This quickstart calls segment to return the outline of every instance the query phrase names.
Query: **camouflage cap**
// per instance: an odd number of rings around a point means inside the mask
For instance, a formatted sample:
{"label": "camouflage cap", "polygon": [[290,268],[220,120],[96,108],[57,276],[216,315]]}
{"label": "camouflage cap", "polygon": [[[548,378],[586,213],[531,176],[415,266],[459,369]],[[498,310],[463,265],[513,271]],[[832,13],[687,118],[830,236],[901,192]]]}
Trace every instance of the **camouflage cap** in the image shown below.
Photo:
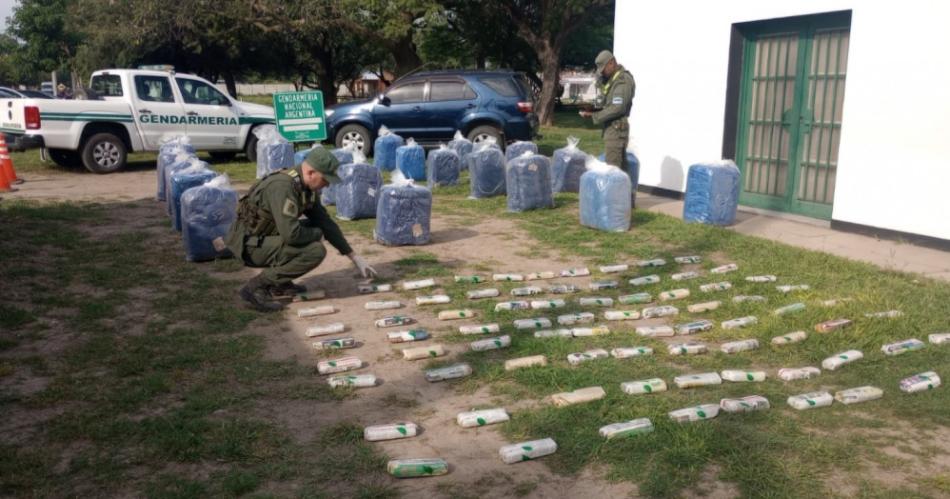
{"label": "camouflage cap", "polygon": [[607,50],[602,50],[597,56],[595,60],[596,69],[598,73],[602,72],[604,68],[610,60],[614,59],[614,56],[611,51]]}
{"label": "camouflage cap", "polygon": [[305,163],[323,175],[330,184],[340,183],[341,179],[337,176],[337,171],[339,167],[339,162],[335,156],[325,149],[321,147],[316,147],[306,156]]}

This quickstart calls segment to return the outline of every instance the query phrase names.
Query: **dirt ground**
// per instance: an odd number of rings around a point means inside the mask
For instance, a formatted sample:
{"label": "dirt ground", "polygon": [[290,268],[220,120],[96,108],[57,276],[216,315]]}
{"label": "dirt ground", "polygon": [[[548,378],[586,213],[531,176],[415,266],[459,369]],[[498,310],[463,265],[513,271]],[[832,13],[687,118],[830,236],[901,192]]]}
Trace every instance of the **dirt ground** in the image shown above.
{"label": "dirt ground", "polygon": [[[313,367],[325,356],[317,355],[304,331],[314,325],[341,322],[348,327],[344,336],[354,336],[360,347],[339,353],[360,357],[365,367],[352,373],[373,373],[383,382],[375,387],[359,390],[355,396],[340,402],[295,401],[278,405],[260,403],[254,410],[256,416],[276,422],[301,443],[311,442],[321,429],[342,421],[366,425],[406,421],[415,422],[423,428],[419,437],[374,444],[393,458],[442,457],[452,465],[449,475],[417,480],[393,480],[394,485],[408,497],[506,497],[516,493],[523,497],[636,497],[636,484],[607,481],[604,469],[587,469],[577,476],[563,476],[552,473],[542,460],[511,465],[502,464],[497,450],[508,442],[495,427],[461,429],[455,422],[455,414],[472,408],[504,404],[485,387],[471,394],[461,393],[446,383],[430,383],[424,380],[421,361],[404,361],[399,351],[404,347],[438,343],[439,337],[455,330],[459,325],[479,323],[479,317],[469,321],[439,321],[427,306],[419,306],[399,292],[360,296],[356,292],[357,279],[348,260],[329,248],[329,257],[319,268],[298,281],[312,289],[326,290],[326,300],[292,304],[277,325],[263,320],[255,332],[267,338],[269,359],[294,361]],[[474,267],[490,268],[494,272],[526,272],[553,270],[585,265],[584,261],[562,258],[552,253],[541,261],[525,256],[535,243],[507,220],[487,219],[476,222],[435,214],[432,220],[432,244],[421,248],[385,248],[359,235],[348,235],[350,242],[384,277],[400,283],[394,262],[420,251],[433,253],[456,273],[489,273]],[[100,176],[77,171],[22,175],[28,180],[17,193],[3,195],[8,199],[20,199],[112,202],[154,198],[155,178],[151,169]],[[412,317],[434,337],[424,343],[394,345],[386,342],[386,333],[400,328],[378,329],[373,322],[394,312]],[[702,481],[683,493],[687,496],[722,498],[739,497],[739,488],[718,478],[718,469],[711,467],[703,473]],[[948,469],[948,435],[945,431],[924,435],[912,445],[935,445],[932,459],[920,465],[937,472]],[[869,462],[868,478],[890,485],[901,485],[915,478],[892,473],[883,465]],[[336,314],[308,319],[298,319],[296,310],[317,304],[332,304],[340,310]],[[857,495],[860,489],[853,476],[840,474],[828,478],[841,495]],[[365,311],[364,302],[377,299],[399,299],[405,307],[397,311]],[[217,275],[235,281],[235,289],[256,271],[247,269],[237,273]],[[887,447],[884,452],[900,460],[921,460],[897,447]],[[450,355],[463,351],[465,343],[444,343]],[[513,412],[538,402],[527,400],[505,407]],[[590,278],[549,280],[586,286]],[[269,484],[271,491],[286,490],[287,484]],[[441,288],[431,288],[418,294],[436,294]],[[21,390],[38,390],[42,388],[24,386]],[[652,323],[638,320],[637,326]]]}
{"label": "dirt ground", "polygon": [[[541,460],[506,466],[499,458],[498,449],[507,443],[496,427],[463,429],[454,422],[459,412],[497,403],[485,388],[471,394],[460,394],[448,383],[429,383],[424,379],[421,361],[404,361],[399,351],[404,347],[439,343],[439,336],[454,331],[461,322],[436,320],[434,313],[395,292],[369,295],[356,294],[357,278],[348,260],[329,247],[329,256],[319,268],[297,281],[312,289],[325,289],[328,298],[315,302],[291,304],[279,326],[263,325],[256,331],[268,339],[268,358],[275,360],[293,359],[302,364],[315,366],[324,357],[316,354],[304,330],[313,325],[341,322],[348,328],[343,336],[353,336],[361,346],[339,353],[360,357],[365,367],[351,373],[374,373],[381,381],[376,387],[358,390],[356,396],[340,402],[297,401],[286,405],[260,404],[256,415],[276,422],[302,443],[311,441],[323,428],[344,421],[367,425],[406,421],[416,422],[422,429],[419,437],[375,444],[392,458],[442,457],[452,465],[449,475],[415,480],[394,480],[395,486],[409,497],[500,497],[512,495],[514,489],[523,497],[628,497],[637,495],[635,484],[606,481],[603,470],[586,470],[574,478],[552,474]],[[421,248],[406,247],[385,248],[358,235],[348,235],[349,242],[385,277],[400,282],[393,262],[421,250],[438,256],[440,263],[450,266],[459,274],[474,273],[472,265],[488,265],[496,272],[525,272],[553,270],[584,264],[571,260],[537,261],[520,256],[531,243],[508,221],[486,220],[474,226],[434,215],[432,222],[432,244]],[[146,170],[99,176],[76,171],[21,175],[28,181],[16,192],[4,196],[11,199],[112,202],[154,198],[154,172]],[[396,312],[412,317],[434,337],[426,342],[394,345],[386,342],[386,333],[400,328],[378,329],[373,321]],[[332,315],[306,319],[297,318],[297,309],[330,303],[340,310]],[[397,311],[365,311],[364,302],[377,299],[399,299],[405,307]],[[241,281],[257,271],[246,269],[237,273],[216,275],[235,280],[235,291]],[[445,343],[450,356],[463,350],[466,344]],[[568,282],[585,286],[590,278],[576,278]],[[441,288],[431,288],[419,294],[436,294]],[[509,412],[519,409],[508,404]]]}

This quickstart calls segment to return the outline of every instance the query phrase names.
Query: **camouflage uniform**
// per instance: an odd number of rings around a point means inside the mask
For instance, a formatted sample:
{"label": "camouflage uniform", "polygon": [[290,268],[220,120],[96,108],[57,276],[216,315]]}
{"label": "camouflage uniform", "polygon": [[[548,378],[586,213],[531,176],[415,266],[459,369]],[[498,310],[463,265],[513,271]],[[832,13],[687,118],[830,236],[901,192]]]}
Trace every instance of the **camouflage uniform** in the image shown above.
{"label": "camouflage uniform", "polygon": [[603,124],[603,136],[605,148],[605,163],[619,167],[630,175],[630,173],[626,158],[626,150],[629,140],[629,124],[627,119],[631,109],[635,91],[635,82],[633,76],[620,65],[602,88],[604,99],[602,109],[592,114],[593,124]]}
{"label": "camouflage uniform", "polygon": [[299,166],[293,169],[277,171],[259,180],[239,202],[238,217],[226,239],[227,246],[249,266],[265,268],[258,278],[261,285],[275,287],[288,285],[295,278],[305,274],[319,265],[326,256],[323,238],[344,255],[350,254],[352,250],[339,227],[321,205],[319,192],[310,191],[301,180],[301,170]]}

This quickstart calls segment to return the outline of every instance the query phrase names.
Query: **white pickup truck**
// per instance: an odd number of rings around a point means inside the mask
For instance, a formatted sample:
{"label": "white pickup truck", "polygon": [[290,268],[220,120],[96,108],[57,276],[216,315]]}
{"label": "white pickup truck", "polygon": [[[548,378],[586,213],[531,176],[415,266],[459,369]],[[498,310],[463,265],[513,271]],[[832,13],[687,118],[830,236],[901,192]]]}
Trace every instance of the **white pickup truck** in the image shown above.
{"label": "white pickup truck", "polygon": [[165,139],[182,134],[188,135],[195,149],[207,151],[216,159],[228,159],[243,151],[251,162],[256,160],[256,136],[251,132],[256,125],[274,122],[274,113],[271,107],[234,100],[200,77],[166,71],[119,69],[100,70],[92,74],[88,100],[16,99],[0,99],[0,128],[12,150],[45,148],[53,161],[63,166],[82,165],[94,173],[111,173],[124,168],[129,151],[157,151]]}

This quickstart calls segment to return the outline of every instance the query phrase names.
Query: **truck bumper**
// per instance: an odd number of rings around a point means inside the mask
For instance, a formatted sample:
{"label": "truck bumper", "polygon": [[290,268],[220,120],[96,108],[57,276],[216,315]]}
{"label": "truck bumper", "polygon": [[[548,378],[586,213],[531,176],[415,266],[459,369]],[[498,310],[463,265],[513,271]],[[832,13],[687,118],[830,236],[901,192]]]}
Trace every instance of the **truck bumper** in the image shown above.
{"label": "truck bumper", "polygon": [[7,145],[10,150],[16,152],[21,152],[29,149],[42,148],[46,146],[42,136],[41,136],[7,133],[3,132],[4,138]]}

